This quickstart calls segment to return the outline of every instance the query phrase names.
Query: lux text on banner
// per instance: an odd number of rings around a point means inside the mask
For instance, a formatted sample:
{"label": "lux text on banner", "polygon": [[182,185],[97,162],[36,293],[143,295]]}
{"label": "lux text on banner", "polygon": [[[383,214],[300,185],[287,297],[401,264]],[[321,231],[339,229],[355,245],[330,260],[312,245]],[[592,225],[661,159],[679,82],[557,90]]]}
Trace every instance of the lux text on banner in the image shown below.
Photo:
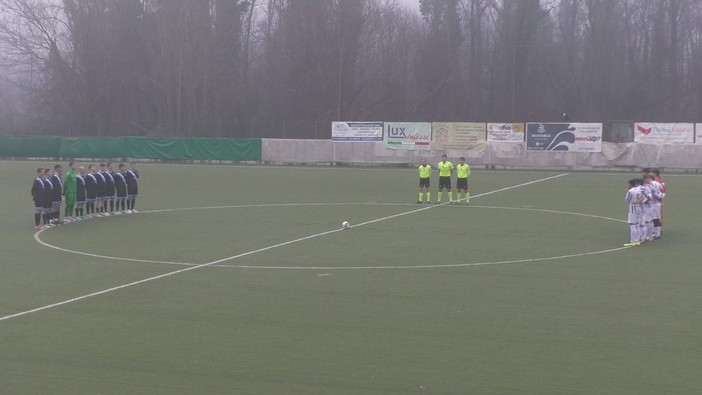
{"label": "lux text on banner", "polygon": [[384,130],[384,143],[385,147],[390,149],[413,150],[422,150],[427,151],[431,149],[431,138],[432,134],[431,127],[431,123],[418,123],[386,122]]}

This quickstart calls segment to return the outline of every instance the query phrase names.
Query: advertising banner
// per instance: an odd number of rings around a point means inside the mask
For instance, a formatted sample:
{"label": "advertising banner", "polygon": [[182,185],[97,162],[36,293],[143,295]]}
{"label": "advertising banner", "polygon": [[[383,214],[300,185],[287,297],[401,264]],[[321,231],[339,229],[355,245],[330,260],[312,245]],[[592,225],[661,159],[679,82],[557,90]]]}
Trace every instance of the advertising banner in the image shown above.
{"label": "advertising banner", "polygon": [[524,142],[524,123],[487,123],[487,141],[491,141]]}
{"label": "advertising banner", "polygon": [[480,151],[484,150],[486,142],[485,135],[486,131],[484,123],[465,123],[443,122],[436,122],[432,124],[432,149],[439,150],[459,150]]}
{"label": "advertising banner", "polygon": [[431,138],[432,132],[431,127],[431,123],[393,122],[386,122],[384,130],[384,144],[386,148],[408,150],[431,150]]}
{"label": "advertising banner", "polygon": [[332,131],[331,136],[334,141],[383,141],[383,122],[332,122]]}
{"label": "advertising banner", "polygon": [[526,123],[526,146],[527,150],[538,151],[558,151],[581,152],[602,152],[602,123]]}
{"label": "advertising banner", "polygon": [[702,123],[697,123],[695,127],[696,132],[695,141],[696,144],[702,144]]}
{"label": "advertising banner", "polygon": [[690,144],[694,142],[695,135],[694,128],[694,124],[690,123],[654,123],[636,122],[634,129],[634,141],[638,143],[667,144]]}

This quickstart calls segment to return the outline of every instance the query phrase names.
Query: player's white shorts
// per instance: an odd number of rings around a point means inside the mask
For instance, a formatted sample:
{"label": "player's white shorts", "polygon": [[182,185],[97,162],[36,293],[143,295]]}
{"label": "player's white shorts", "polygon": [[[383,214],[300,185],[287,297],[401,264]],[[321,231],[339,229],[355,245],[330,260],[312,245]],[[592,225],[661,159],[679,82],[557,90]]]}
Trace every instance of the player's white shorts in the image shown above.
{"label": "player's white shorts", "polygon": [[650,218],[648,219],[652,220],[656,219],[656,220],[661,218],[661,204],[660,202],[658,203],[654,203],[651,208],[649,214]]}
{"label": "player's white shorts", "polygon": [[628,218],[627,222],[630,224],[642,224],[644,221],[644,217],[643,213],[640,212],[636,213],[630,213],[632,212],[628,213]]}
{"label": "player's white shorts", "polygon": [[644,206],[643,217],[644,222],[650,222],[652,221],[655,214],[654,215],[653,208],[653,204],[649,204],[651,205]]}

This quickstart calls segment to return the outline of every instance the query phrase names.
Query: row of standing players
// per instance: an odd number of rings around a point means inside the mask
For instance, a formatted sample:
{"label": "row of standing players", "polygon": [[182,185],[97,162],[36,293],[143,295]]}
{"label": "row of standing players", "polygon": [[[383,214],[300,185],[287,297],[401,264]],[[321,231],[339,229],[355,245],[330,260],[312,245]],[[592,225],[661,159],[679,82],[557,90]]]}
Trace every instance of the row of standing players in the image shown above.
{"label": "row of standing players", "polygon": [[630,232],[630,242],[623,245],[629,247],[639,246],[644,243],[661,238],[663,221],[662,217],[663,207],[663,199],[666,194],[666,188],[660,176],[660,170],[646,168],[642,170],[642,177],[629,180],[625,196],[625,200],[628,204],[628,209],[627,220]]}
{"label": "row of standing players", "polygon": [[[138,186],[139,174],[135,162],[131,162],[129,169],[123,164],[118,164],[118,171],[114,172],[112,163],[100,164],[98,170],[94,164],[86,168],[82,166],[77,167],[75,162],[71,161],[68,165],[69,171],[64,175],[63,165],[57,164],[52,168],[39,168],[31,189],[34,205],[35,229],[41,229],[60,224],[94,217],[136,212],[135,205],[138,194]],[[61,206],[65,198],[64,220],[60,218]]]}
{"label": "row of standing players", "polygon": [[[442,197],[444,189],[447,189],[448,199],[448,203],[459,205],[461,200],[465,200],[468,205],[470,201],[470,194],[468,180],[471,174],[470,168],[463,157],[459,157],[459,162],[455,167],[451,162],[447,160],[447,155],[442,155],[442,160],[435,165],[439,171],[439,181],[437,197],[435,204],[441,204]],[[430,181],[432,173],[432,168],[424,158],[418,168],[419,174],[419,197],[417,204],[423,203],[425,194],[427,204],[431,203]],[[457,190],[455,199],[452,191],[451,182],[451,178],[455,168],[457,176],[456,183]],[[463,193],[463,198],[460,197]]]}

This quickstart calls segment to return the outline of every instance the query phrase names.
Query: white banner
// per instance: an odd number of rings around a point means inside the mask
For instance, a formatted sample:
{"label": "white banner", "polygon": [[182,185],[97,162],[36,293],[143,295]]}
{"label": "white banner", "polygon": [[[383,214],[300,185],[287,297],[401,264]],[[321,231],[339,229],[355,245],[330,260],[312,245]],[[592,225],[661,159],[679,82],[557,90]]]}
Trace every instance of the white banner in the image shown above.
{"label": "white banner", "polygon": [[697,123],[695,127],[696,132],[695,143],[698,144],[702,144],[702,123]]}
{"label": "white banner", "polygon": [[448,122],[436,122],[432,124],[432,149],[439,150],[455,150],[484,151],[486,140],[485,135],[486,131],[484,123],[470,123]]}
{"label": "white banner", "polygon": [[601,123],[526,123],[526,150],[541,151],[595,152],[602,152],[602,135],[603,127]]}
{"label": "white banner", "polygon": [[634,141],[638,143],[671,144],[690,144],[694,142],[695,135],[694,128],[694,124],[690,123],[654,123],[636,122],[634,128]]}
{"label": "white banner", "polygon": [[431,123],[391,122],[386,122],[384,130],[384,142],[386,148],[408,150],[431,150],[431,135],[432,137]]}
{"label": "white banner", "polygon": [[524,123],[487,123],[487,140],[490,141],[524,142]]}
{"label": "white banner", "polygon": [[332,122],[332,131],[331,136],[334,141],[383,141],[383,122]]}

